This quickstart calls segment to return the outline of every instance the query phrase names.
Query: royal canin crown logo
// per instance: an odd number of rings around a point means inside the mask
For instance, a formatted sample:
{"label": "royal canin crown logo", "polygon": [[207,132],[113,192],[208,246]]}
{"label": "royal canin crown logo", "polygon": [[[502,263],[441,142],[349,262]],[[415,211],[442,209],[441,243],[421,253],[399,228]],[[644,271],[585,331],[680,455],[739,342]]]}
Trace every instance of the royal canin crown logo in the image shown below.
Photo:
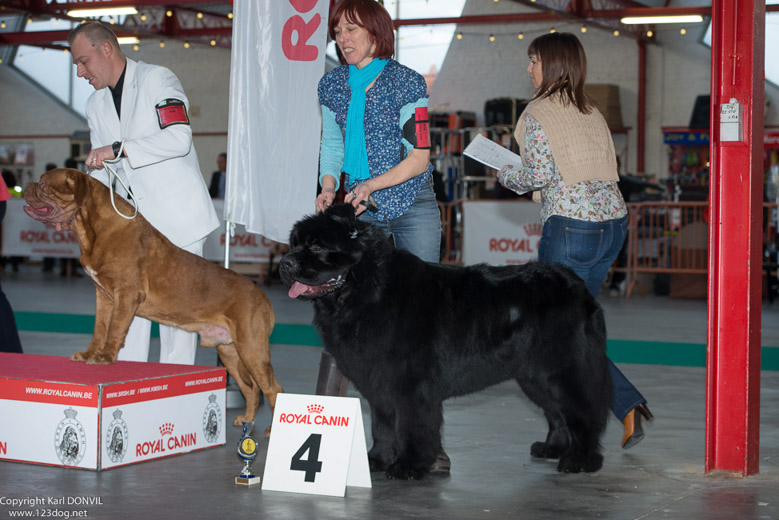
{"label": "royal canin crown logo", "polygon": [[316,404],[311,404],[313,405],[309,405],[306,407],[309,413],[317,414],[321,414],[324,408],[322,405]]}
{"label": "royal canin crown logo", "polygon": [[171,435],[174,429],[174,425],[171,423],[163,423],[159,428],[160,433],[162,436],[167,435],[165,434]]}
{"label": "royal canin crown logo", "polygon": [[528,236],[532,236],[534,235],[541,236],[543,227],[541,223],[537,223],[529,223],[523,226],[523,229]]}

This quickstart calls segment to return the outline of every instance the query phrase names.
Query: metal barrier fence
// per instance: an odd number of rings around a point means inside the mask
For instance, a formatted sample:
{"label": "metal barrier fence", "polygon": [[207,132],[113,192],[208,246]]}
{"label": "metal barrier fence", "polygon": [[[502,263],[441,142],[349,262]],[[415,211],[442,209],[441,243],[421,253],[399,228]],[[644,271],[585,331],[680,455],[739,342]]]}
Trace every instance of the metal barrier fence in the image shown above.
{"label": "metal barrier fence", "polygon": [[[622,266],[618,260],[613,270],[626,272],[626,296],[630,296],[636,287],[643,296],[643,290],[638,281],[638,273],[697,274],[706,274],[708,270],[708,223],[709,219],[707,202],[642,202],[628,204],[629,216],[629,223],[626,247],[626,262]],[[763,245],[768,249],[776,247],[777,220],[777,203],[763,203]],[[767,275],[772,275],[769,262]]]}
{"label": "metal barrier fence", "polygon": [[[611,270],[626,273],[626,296],[630,296],[636,287],[643,296],[643,290],[638,281],[639,273],[694,274],[707,274],[708,268],[708,202],[668,202],[654,201],[628,204],[629,217],[628,232],[624,251]],[[441,211],[443,236],[441,263],[462,264],[462,203],[461,199],[446,203],[438,203]],[[779,207],[776,203],[763,203],[763,243],[765,247],[763,266],[767,276],[776,276],[777,264],[777,234]]]}
{"label": "metal barrier fence", "polygon": [[638,273],[697,274],[706,274],[708,265],[708,204],[704,202],[643,202],[628,204],[629,217],[628,232],[626,243],[626,260],[622,266],[618,260],[613,270],[626,272],[626,295],[630,296],[633,290],[637,287],[643,296],[643,290],[638,282]]}

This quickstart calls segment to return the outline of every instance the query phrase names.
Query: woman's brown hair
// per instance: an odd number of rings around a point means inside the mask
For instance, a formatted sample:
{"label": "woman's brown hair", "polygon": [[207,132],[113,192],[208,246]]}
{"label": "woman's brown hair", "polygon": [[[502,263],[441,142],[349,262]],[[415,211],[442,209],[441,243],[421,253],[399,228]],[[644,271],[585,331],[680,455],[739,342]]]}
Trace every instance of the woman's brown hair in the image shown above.
{"label": "woman's brown hair", "polygon": [[[392,20],[386,9],[375,0],[340,0],[334,6],[331,12],[328,26],[330,39],[335,40],[335,28],[343,16],[346,21],[364,28],[370,35],[373,42],[376,46],[372,58],[389,59],[394,55],[394,28]],[[336,51],[342,65],[347,61],[336,44]]]}
{"label": "woman's brown hair", "polygon": [[528,49],[528,56],[535,56],[541,61],[542,73],[542,81],[533,98],[538,99],[558,95],[563,104],[572,103],[582,113],[587,114],[591,113],[595,103],[587,94],[584,89],[587,70],[587,64],[586,55],[580,42],[576,36],[570,33],[549,33],[535,38],[531,43]]}

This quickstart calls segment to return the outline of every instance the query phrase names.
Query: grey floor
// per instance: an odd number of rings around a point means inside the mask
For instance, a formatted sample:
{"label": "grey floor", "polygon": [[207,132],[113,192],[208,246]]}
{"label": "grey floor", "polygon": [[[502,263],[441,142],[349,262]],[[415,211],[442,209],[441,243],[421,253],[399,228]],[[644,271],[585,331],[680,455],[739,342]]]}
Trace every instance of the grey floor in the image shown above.
{"label": "grey floor", "polygon": [[[539,519],[580,518],[646,519],[779,519],[779,371],[762,371],[760,458],[760,474],[746,478],[727,472],[704,473],[705,368],[624,364],[620,367],[647,398],[656,418],[642,443],[627,451],[621,449],[622,424],[613,419],[603,440],[605,455],[604,469],[594,474],[563,475],[556,472],[554,461],[530,459],[528,446],[545,435],[545,420],[512,383],[446,402],[444,444],[452,460],[452,475],[415,482],[388,481],[380,474],[372,475],[372,489],[348,488],[345,499],[265,491],[234,485],[233,478],[242,466],[234,453],[239,431],[229,427],[226,446],[97,473],[0,461],[0,518],[10,518],[15,510],[3,504],[12,498],[98,496],[102,505],[61,507],[60,518],[70,511],[86,510],[86,518],[134,519],[183,518],[355,519],[374,518],[474,519],[509,518]],[[605,309],[611,339],[706,343],[706,303],[702,300],[677,300],[655,296],[616,298],[603,294],[600,299]],[[1,284],[15,310],[89,314],[94,312],[94,294],[90,280],[41,273],[40,266],[23,265],[19,273],[6,273]],[[321,349],[307,346],[272,345],[272,358],[277,378],[288,392],[312,393]],[[67,356],[88,344],[89,335],[22,332],[21,338],[27,353]],[[278,284],[267,290],[277,314],[277,322],[310,324],[313,312],[309,303],[290,300]],[[779,303],[763,307],[763,345],[779,346]],[[216,357],[214,350],[199,349],[197,364],[214,365]],[[268,446],[263,440],[255,467],[261,475]],[[258,416],[258,427],[270,424],[270,411],[263,405]],[[364,424],[370,424],[367,405],[363,402]],[[229,409],[228,422],[240,411]]]}

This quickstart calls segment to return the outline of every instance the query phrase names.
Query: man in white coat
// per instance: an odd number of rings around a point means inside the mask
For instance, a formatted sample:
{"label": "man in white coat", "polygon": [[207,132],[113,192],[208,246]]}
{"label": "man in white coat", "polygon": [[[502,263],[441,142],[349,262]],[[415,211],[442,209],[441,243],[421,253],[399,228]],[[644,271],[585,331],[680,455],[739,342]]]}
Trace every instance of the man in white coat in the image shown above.
{"label": "man in white coat", "polygon": [[[200,170],[187,113],[189,103],[178,79],[169,69],[128,59],[123,55],[114,33],[100,22],[85,22],[73,29],[68,39],[78,76],[87,80],[96,90],[87,101],[86,110],[92,148],[85,161],[93,176],[107,184],[114,181],[108,178],[103,162],[121,156],[121,161],[112,165],[131,192],[140,213],[175,245],[201,256],[206,236],[220,224]],[[196,334],[160,324],[161,347],[160,362],[193,365],[196,351]],[[146,319],[135,317],[119,355],[119,360],[148,361],[151,322]],[[126,195],[117,181],[118,192]]]}

